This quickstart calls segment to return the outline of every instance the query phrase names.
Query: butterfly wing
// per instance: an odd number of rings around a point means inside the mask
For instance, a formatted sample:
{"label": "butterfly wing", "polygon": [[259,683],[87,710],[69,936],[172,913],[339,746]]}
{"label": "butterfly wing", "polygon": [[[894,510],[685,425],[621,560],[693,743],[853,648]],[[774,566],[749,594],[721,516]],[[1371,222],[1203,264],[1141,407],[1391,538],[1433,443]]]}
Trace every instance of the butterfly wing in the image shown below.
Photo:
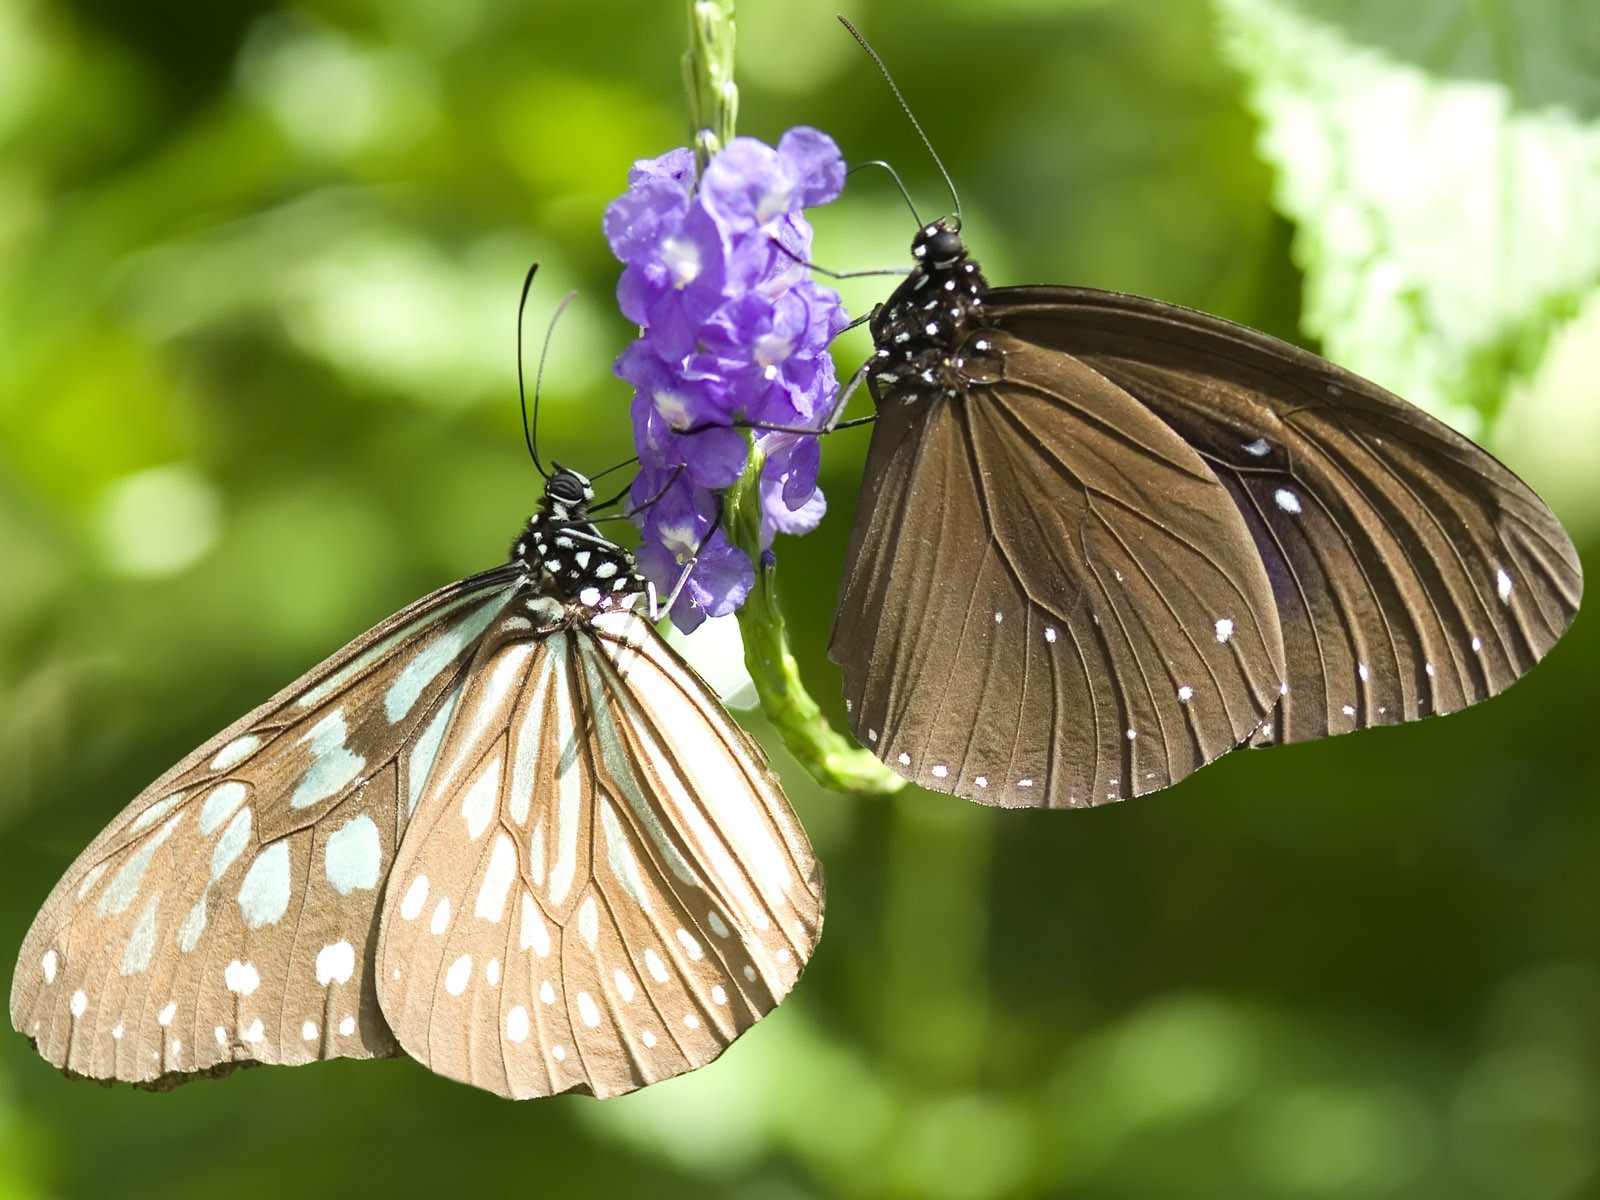
{"label": "butterfly wing", "polygon": [[1135,397],[1201,454],[1248,527],[1272,585],[1287,653],[1289,690],[1256,741],[1291,742],[1458,709],[1507,688],[1547,652],[1570,624],[1582,593],[1581,565],[1571,541],[1547,506],[1514,474],[1472,442],[1376,385],[1296,347],[1218,318],[1137,297],[1079,289],[1031,287],[992,290],[984,306],[1008,332],[1049,353],[1074,356]]}
{"label": "butterfly wing", "polygon": [[1091,805],[1165,787],[1254,734],[1285,680],[1275,603],[1248,531],[1224,490],[1193,449],[1134,399],[1086,367],[1004,333],[984,331],[1002,368],[987,375],[973,365],[962,396],[893,391],[881,396],[829,652],[842,667],[853,732],[891,767],[917,783],[986,803],[1035,806]]}
{"label": "butterfly wing", "polygon": [[378,1007],[372,973],[378,899],[422,780],[438,747],[442,719],[481,634],[507,600],[515,573],[504,567],[437,591],[380,624],[195,751],[138,796],[80,856],[46,901],[21,947],[11,995],[11,1019],[47,1060],[76,1075],[162,1087],[256,1063],[301,1063],[321,1058],[390,1056],[399,1052]]}
{"label": "butterfly wing", "polygon": [[619,608],[577,625],[504,631],[485,640],[399,854],[383,910],[378,983],[382,1008],[405,1051],[437,1072],[516,1099],[579,1090],[606,1098],[708,1063],[788,992],[816,943],[822,920],[820,868],[763,755],[702,682],[637,613]]}

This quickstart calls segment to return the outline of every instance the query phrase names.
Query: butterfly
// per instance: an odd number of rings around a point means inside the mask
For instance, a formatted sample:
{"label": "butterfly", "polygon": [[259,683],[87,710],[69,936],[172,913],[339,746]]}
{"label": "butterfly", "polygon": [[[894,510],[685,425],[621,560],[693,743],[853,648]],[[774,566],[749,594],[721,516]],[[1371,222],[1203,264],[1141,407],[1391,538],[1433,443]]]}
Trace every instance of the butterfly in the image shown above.
{"label": "butterfly", "polygon": [[73,1075],[160,1088],[249,1065],[409,1055],[439,1074],[515,1099],[575,1091],[610,1097],[707,1064],[793,987],[821,932],[823,896],[819,864],[764,755],[639,610],[646,590],[629,553],[600,535],[587,514],[595,493],[587,478],[557,465],[507,564],[440,589],[381,623],[189,755],[138,796],[82,854],[47,899],[21,947],[11,998],[12,1022],[48,1060]]}
{"label": "butterfly", "polygon": [[1242,326],[1166,303],[1108,292],[1053,286],[990,288],[953,222],[926,224],[913,240],[914,268],[869,321],[876,349],[863,369],[877,412],[832,631],[829,656],[841,665],[852,733],[897,773],[923,786],[995,805],[1073,807],[1114,801],[1164,788],[1237,746],[1288,743],[1455,710],[1506,689],[1549,650],[1571,622],[1582,592],[1581,568],[1572,542],[1544,502],[1485,450],[1380,387],[1312,354]]}

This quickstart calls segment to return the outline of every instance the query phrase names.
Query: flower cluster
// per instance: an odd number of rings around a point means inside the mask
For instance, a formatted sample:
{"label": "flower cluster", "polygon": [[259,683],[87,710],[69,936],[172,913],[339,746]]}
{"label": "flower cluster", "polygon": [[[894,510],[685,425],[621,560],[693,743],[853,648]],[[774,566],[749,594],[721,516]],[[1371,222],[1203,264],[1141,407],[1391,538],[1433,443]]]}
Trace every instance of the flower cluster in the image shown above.
{"label": "flower cluster", "polygon": [[723,534],[719,491],[733,485],[745,468],[752,434],[765,458],[760,483],[763,551],[777,532],[802,533],[816,526],[826,506],[817,484],[819,450],[812,430],[826,423],[839,391],[827,344],[848,323],[837,293],[806,278],[812,231],[799,210],[833,200],[843,188],[845,168],[835,143],[817,130],[798,127],[784,134],[776,149],[752,138],[736,138],[712,158],[697,181],[693,153],[685,148],[633,165],[625,193],[606,210],[604,232],[625,267],[617,290],[621,311],[643,331],[614,365],[617,374],[636,388],[632,414],[641,468],[630,493],[643,536],[639,566],[664,594],[688,574],[671,617],[685,631],[738,608],[755,581],[751,560]]}

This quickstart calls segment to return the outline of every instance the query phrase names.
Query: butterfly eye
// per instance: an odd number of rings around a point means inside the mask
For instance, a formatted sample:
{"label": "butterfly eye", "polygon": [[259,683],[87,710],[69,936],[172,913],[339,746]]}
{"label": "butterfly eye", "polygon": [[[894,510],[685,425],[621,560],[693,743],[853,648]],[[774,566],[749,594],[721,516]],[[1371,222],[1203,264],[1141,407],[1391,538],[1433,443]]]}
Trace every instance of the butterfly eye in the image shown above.
{"label": "butterfly eye", "polygon": [[551,478],[546,489],[547,495],[553,500],[570,506],[585,502],[587,489],[582,485],[576,476],[569,472],[564,472]]}
{"label": "butterfly eye", "polygon": [[944,229],[932,236],[928,242],[928,258],[935,263],[945,263],[961,259],[965,254],[965,247],[960,235],[952,230]]}

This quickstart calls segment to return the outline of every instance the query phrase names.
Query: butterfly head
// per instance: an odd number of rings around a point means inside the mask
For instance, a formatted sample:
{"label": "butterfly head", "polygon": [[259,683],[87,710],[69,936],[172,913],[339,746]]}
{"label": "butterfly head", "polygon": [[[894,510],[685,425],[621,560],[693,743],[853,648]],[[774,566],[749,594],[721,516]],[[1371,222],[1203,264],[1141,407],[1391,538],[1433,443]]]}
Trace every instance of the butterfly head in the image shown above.
{"label": "butterfly head", "polygon": [[595,494],[591,481],[582,474],[563,467],[558,463],[553,463],[554,473],[547,481],[540,507],[542,513],[546,513],[556,520],[582,522],[587,521],[587,507],[593,502]]}
{"label": "butterfly head", "polygon": [[958,231],[946,221],[940,220],[921,229],[913,240],[911,252],[920,269],[946,271],[959,264],[968,257],[964,243]]}
{"label": "butterfly head", "polygon": [[547,482],[540,506],[512,547],[512,559],[532,577],[541,606],[548,607],[550,599],[588,612],[623,606],[646,589],[630,553],[601,534],[589,518],[588,510],[596,495],[588,477],[553,463],[555,470]]}

